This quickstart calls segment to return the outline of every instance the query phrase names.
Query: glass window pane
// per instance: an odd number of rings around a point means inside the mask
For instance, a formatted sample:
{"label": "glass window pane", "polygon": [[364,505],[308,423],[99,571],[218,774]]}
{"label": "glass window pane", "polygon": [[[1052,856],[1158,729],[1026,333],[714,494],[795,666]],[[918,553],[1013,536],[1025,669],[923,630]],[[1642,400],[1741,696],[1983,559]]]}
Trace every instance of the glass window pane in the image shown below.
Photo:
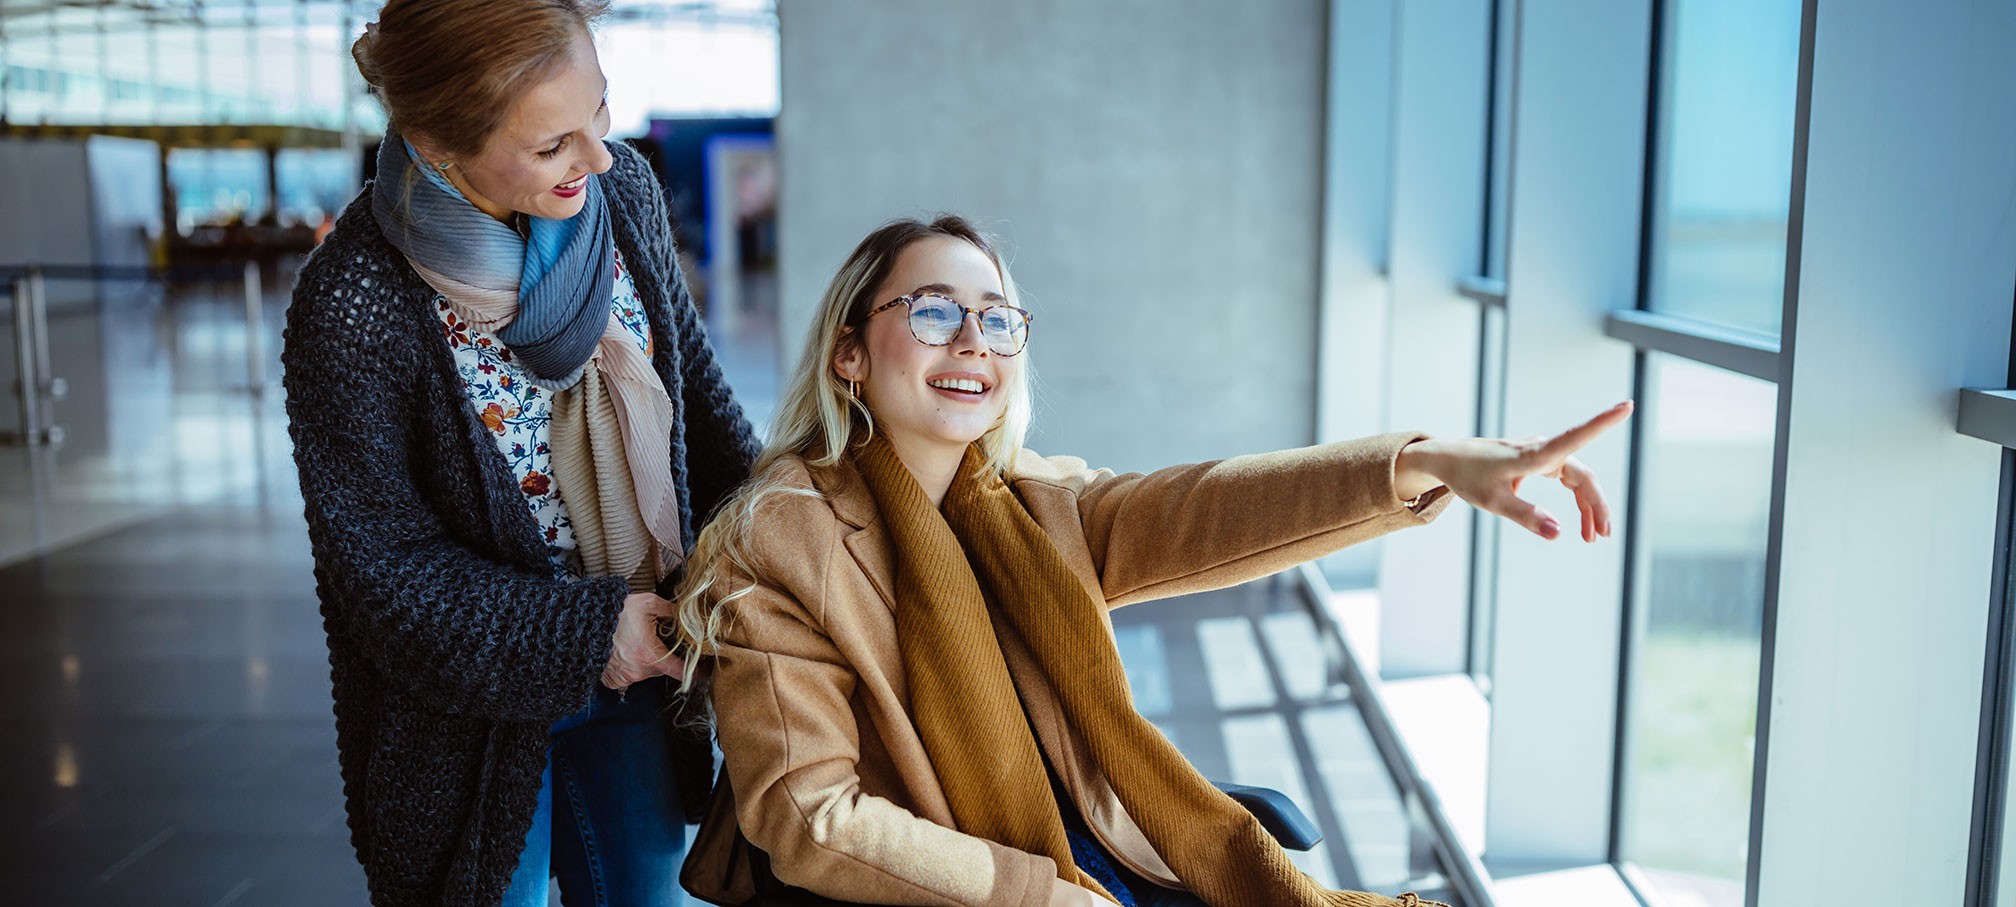
{"label": "glass window pane", "polygon": [[1651,307],[1661,311],[1773,334],[1780,329],[1796,95],[1801,5],[1797,0],[1674,0],[1666,4],[1666,60],[1654,211]]}
{"label": "glass window pane", "polygon": [[178,220],[189,225],[237,223],[252,223],[265,215],[270,204],[267,191],[266,154],[258,149],[179,149],[170,150],[168,158],[168,178],[177,202]]}
{"label": "glass window pane", "polygon": [[1776,405],[1776,385],[1669,356],[1649,354],[1644,396],[1649,435],[1643,443],[1635,545],[1636,563],[1625,736],[1621,854],[1678,903],[1741,906],[1747,858],[1751,776]]}
{"label": "glass window pane", "polygon": [[1506,275],[1506,263],[1509,253],[1511,136],[1514,109],[1512,93],[1516,60],[1516,5],[1510,0],[1492,0],[1493,25],[1489,147],[1486,233],[1483,275],[1503,279]]}
{"label": "glass window pane", "polygon": [[276,164],[280,202],[280,219],[282,223],[315,223],[339,213],[358,190],[359,177],[353,156],[339,149],[283,149],[278,154]]}

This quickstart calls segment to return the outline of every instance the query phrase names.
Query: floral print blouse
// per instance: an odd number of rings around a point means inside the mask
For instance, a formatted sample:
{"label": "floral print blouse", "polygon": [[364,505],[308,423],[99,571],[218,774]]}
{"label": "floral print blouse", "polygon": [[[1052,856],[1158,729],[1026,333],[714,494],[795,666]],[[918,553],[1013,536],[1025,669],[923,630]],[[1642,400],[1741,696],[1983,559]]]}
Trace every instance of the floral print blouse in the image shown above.
{"label": "floral print blouse", "polygon": [[[564,498],[551,473],[549,435],[551,392],[539,386],[531,373],[494,334],[473,327],[459,318],[443,297],[435,300],[444,336],[453,351],[456,368],[475,409],[514,472],[527,503],[546,540],[555,564],[578,572],[576,545]],[[611,305],[615,317],[634,334],[648,357],[653,350],[649,322],[639,302],[634,282],[619,252],[615,256],[615,277]]]}

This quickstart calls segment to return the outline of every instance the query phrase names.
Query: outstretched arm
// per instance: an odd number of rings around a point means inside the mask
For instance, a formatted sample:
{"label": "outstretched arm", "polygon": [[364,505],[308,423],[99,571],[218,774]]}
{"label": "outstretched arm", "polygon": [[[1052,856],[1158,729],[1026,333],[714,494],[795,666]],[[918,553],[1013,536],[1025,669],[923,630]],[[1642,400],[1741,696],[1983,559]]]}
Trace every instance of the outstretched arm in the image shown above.
{"label": "outstretched arm", "polygon": [[[1554,437],[1515,442],[1493,439],[1435,439],[1412,433],[1387,434],[1336,444],[1242,457],[1130,475],[1084,469],[1081,462],[1062,458],[1042,464],[1052,481],[1037,482],[1075,491],[1079,518],[1107,599],[1112,606],[1228,586],[1266,575],[1392,531],[1429,522],[1456,496],[1551,539],[1560,535],[1560,525],[1552,515],[1516,495],[1526,477],[1556,478],[1575,492],[1586,541],[1610,534],[1610,510],[1593,473],[1571,454],[1631,415],[1628,401]],[[1035,507],[1043,492],[1032,490]]]}
{"label": "outstretched arm", "polygon": [[[1084,469],[1074,460],[1049,460],[1052,475],[1079,466],[1056,485],[1077,492],[1075,506],[1107,601],[1113,606],[1233,585],[1260,577],[1401,528],[1427,523],[1447,504],[1431,494],[1412,506],[1395,491],[1395,461],[1403,448],[1426,437],[1415,433],[1395,433],[1335,444],[1233,458],[1130,475]],[[1024,497],[1038,507],[1045,493],[1031,486]]]}

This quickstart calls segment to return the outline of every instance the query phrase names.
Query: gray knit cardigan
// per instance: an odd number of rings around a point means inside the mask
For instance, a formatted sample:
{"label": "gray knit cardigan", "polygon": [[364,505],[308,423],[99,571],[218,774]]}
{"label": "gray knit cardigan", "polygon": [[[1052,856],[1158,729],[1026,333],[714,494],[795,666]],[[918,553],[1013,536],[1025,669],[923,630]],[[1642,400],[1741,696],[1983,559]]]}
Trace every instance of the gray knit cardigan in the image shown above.
{"label": "gray knit cardigan", "polygon": [[[623,578],[557,578],[545,543],[511,470],[470,404],[435,312],[435,292],[386,240],[372,215],[367,186],[300,272],[287,318],[283,379],[330,657],[339,758],[352,840],[376,905],[493,905],[499,903],[531,825],[552,724],[585,707],[610,653],[613,628],[627,591]],[[688,547],[705,516],[746,477],[758,446],[714,359],[674,254],[662,189],[641,156],[624,144],[608,143],[615,165],[602,177],[610,196],[614,234],[649,316],[655,349],[653,362],[674,405],[670,462]]]}

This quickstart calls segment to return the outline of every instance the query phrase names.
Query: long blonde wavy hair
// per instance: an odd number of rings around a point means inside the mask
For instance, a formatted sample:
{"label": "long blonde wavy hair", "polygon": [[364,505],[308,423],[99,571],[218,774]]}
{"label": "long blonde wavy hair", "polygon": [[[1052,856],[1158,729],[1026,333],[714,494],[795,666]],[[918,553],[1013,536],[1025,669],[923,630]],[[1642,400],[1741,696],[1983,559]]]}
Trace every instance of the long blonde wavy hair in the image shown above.
{"label": "long blonde wavy hair", "polygon": [[[991,239],[960,216],[942,215],[931,220],[903,219],[886,223],[865,237],[847,258],[826,289],[797,366],[780,401],[767,443],[752,469],[750,480],[728,498],[698,537],[676,596],[677,620],[668,628],[673,650],[689,662],[681,690],[692,689],[698,660],[712,653],[724,625],[725,606],[753,591],[754,583],[724,589],[726,575],[756,576],[748,555],[751,536],[764,529],[756,518],[765,500],[774,495],[819,495],[815,490],[782,483],[780,462],[795,457],[816,468],[832,466],[874,431],[873,415],[834,371],[833,363],[843,344],[860,343],[858,331],[902,251],[919,240],[942,235],[967,241],[987,255],[998,271],[1007,305],[1022,306],[1006,265]],[[1025,441],[1032,412],[1031,373],[1026,361],[999,388],[1008,399],[1002,418],[978,440],[991,468],[1007,472]]]}

